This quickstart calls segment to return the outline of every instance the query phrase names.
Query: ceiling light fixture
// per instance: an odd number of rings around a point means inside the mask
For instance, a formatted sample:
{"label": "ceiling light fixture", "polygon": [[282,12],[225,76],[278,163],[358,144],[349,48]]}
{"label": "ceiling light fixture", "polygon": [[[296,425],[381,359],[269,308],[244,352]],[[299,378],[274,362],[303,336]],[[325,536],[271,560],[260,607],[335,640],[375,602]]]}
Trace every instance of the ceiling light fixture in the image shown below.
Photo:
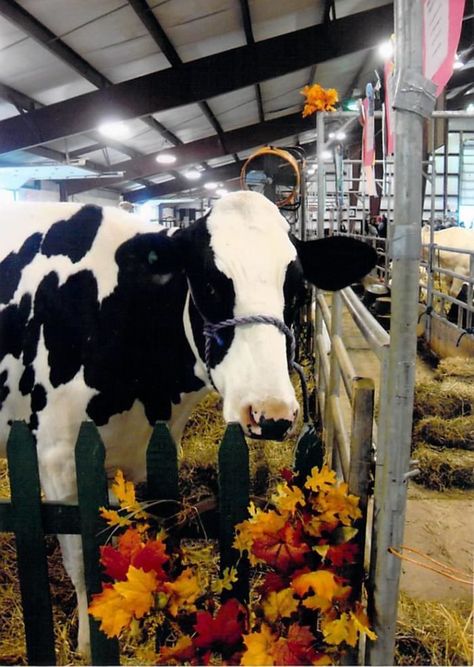
{"label": "ceiling light fixture", "polygon": [[337,131],[335,135],[336,139],[340,141],[344,140],[346,137],[346,133],[343,131]]}
{"label": "ceiling light fixture", "polygon": [[161,164],[174,164],[177,160],[176,156],[170,153],[161,153],[156,156],[156,161]]}
{"label": "ceiling light fixture", "polygon": [[388,60],[393,57],[394,52],[394,48],[392,40],[388,40],[379,45],[377,50],[380,57],[384,60]]}
{"label": "ceiling light fixture", "polygon": [[201,172],[196,169],[190,169],[184,172],[184,176],[189,180],[199,180],[202,176]]}
{"label": "ceiling light fixture", "polygon": [[218,186],[219,185],[215,182],[210,182],[212,181],[204,183],[204,187],[208,190],[216,190]]}
{"label": "ceiling light fixture", "polygon": [[322,151],[321,156],[323,159],[324,160],[326,160],[331,159],[332,155],[331,151],[327,150],[323,150],[325,151]]}
{"label": "ceiling light fixture", "polygon": [[124,139],[128,138],[131,134],[130,130],[124,122],[120,121],[114,121],[112,122],[107,122],[102,124],[98,127],[98,131],[105,136],[114,139]]}

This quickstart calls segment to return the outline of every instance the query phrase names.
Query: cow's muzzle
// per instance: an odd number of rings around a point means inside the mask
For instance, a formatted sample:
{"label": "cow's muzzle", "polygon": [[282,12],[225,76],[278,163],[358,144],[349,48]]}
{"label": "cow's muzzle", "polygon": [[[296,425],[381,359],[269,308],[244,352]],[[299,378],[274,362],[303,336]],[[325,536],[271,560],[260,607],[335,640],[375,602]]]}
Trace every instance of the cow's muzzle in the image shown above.
{"label": "cow's muzzle", "polygon": [[298,414],[298,407],[293,411],[289,411],[287,407],[285,410],[281,404],[279,409],[274,405],[268,407],[260,409],[254,406],[245,407],[242,411],[241,420],[241,424],[246,435],[255,439],[275,440],[282,441],[291,434],[296,422]]}

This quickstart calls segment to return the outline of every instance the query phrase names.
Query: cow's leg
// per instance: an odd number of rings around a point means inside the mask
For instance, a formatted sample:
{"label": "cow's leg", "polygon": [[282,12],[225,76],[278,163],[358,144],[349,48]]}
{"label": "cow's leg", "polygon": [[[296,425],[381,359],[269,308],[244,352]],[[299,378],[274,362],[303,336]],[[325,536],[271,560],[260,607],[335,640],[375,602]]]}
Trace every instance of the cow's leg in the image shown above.
{"label": "cow's leg", "polygon": [[[71,441],[58,442],[53,445],[49,441],[47,450],[43,451],[38,447],[39,468],[42,487],[47,499],[55,502],[77,504],[77,497],[76,474],[74,460],[74,446]],[[88,614],[87,610],[88,606],[85,583],[82,545],[80,535],[62,535],[58,537],[61,547],[64,566],[74,586],[77,598],[78,608],[78,650],[88,658],[90,654],[90,638]]]}

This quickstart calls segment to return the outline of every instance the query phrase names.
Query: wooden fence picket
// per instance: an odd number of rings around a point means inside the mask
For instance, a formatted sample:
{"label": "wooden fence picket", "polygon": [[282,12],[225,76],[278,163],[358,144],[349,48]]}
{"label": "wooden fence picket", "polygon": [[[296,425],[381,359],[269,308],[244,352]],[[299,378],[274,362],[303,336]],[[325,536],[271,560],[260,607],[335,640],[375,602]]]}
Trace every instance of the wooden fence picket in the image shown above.
{"label": "wooden fence picket", "polygon": [[[78,494],[85,573],[86,585],[89,602],[91,594],[100,592],[102,588],[102,572],[99,560],[99,546],[106,543],[111,531],[104,530],[105,524],[99,514],[99,507],[108,505],[107,477],[104,470],[105,450],[96,426],[91,422],[84,422],[81,426],[75,450]],[[91,635],[91,649],[92,665],[120,665],[118,641],[115,639],[109,639],[100,631],[98,622],[89,616]]]}
{"label": "wooden fence picket", "polygon": [[45,539],[41,514],[41,495],[35,440],[25,422],[13,422],[7,445],[8,460],[11,489],[11,508],[16,542],[18,571],[22,601],[28,662],[32,665],[55,665],[54,634]]}

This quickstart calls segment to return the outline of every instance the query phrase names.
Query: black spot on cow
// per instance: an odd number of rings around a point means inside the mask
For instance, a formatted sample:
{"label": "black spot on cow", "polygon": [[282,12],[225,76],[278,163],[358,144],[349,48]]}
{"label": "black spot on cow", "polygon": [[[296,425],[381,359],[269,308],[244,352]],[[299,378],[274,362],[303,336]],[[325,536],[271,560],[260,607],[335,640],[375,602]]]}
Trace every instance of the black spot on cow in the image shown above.
{"label": "black spot on cow", "polygon": [[58,278],[56,273],[48,274],[39,287],[35,301],[34,318],[35,329],[42,325],[48,357],[51,384],[56,387],[69,381],[76,375],[84,361],[88,338],[94,335],[97,324],[98,305],[96,280],[92,272],[84,270],[72,275],[63,285],[58,286]]}
{"label": "black spot on cow", "polygon": [[18,305],[11,304],[0,312],[0,360],[4,358],[8,353],[17,358],[21,356],[26,325],[31,309],[31,296],[25,293]]}
{"label": "black spot on cow", "polygon": [[13,252],[6,256],[0,263],[0,303],[6,304],[12,299],[20,281],[21,275],[24,268],[31,262],[38,251],[41,243],[42,234],[38,232],[29,237],[23,244],[18,252]]}
{"label": "black spot on cow", "polygon": [[31,431],[35,431],[38,427],[39,423],[38,415],[35,413],[33,413],[30,418],[28,425]]}
{"label": "black spot on cow", "polygon": [[47,396],[46,392],[44,388],[41,384],[36,384],[33,389],[31,393],[31,409],[32,413],[37,413],[44,409],[47,403]]}
{"label": "black spot on cow", "polygon": [[25,367],[25,368],[20,379],[19,386],[20,392],[25,396],[31,393],[33,389],[35,380],[35,373],[32,365],[30,364]]}
{"label": "black spot on cow", "polygon": [[41,246],[41,253],[49,257],[56,255],[65,255],[74,263],[80,261],[91,248],[102,220],[102,209],[92,205],[86,205],[73,215],[67,220],[62,220],[52,225],[45,237]]}
{"label": "black spot on cow", "polygon": [[7,384],[8,374],[9,373],[5,370],[0,373],[0,410],[3,404],[3,403],[9,394],[11,390]]}

